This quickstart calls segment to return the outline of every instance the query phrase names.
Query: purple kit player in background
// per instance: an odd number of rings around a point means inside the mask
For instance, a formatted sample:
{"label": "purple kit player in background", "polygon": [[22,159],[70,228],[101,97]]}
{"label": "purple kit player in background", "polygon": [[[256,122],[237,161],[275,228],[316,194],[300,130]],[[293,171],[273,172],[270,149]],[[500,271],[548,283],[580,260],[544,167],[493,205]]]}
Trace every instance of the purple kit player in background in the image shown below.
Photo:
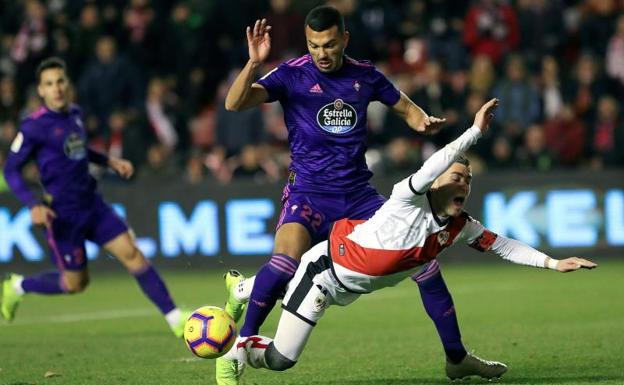
{"label": "purple kit player in background", "polygon": [[[242,311],[242,304],[250,298],[244,325],[239,332],[241,336],[255,335],[296,270],[303,253],[316,243],[327,238],[330,223],[342,218],[369,219],[386,200],[368,183],[372,174],[365,163],[367,106],[375,100],[388,106],[416,131],[427,134],[436,133],[446,120],[428,116],[369,62],[352,59],[344,54],[349,38],[342,16],[333,7],[321,6],[310,11],[305,21],[305,33],[309,54],[286,62],[254,83],[256,71],[267,57],[270,49],[270,28],[265,20],[257,20],[253,28],[246,28],[250,59],[229,90],[225,103],[228,110],[238,111],[268,102],[279,101],[284,109],[284,119],[288,129],[292,163],[290,176],[283,195],[283,207],[275,237],[274,253],[269,262],[262,266],[255,277],[238,282],[237,272],[231,271],[225,276],[229,294],[226,309],[236,320]],[[418,283],[425,308],[437,327],[449,362],[461,365],[467,353],[462,343],[452,299],[440,272],[437,262],[433,261],[414,280]],[[237,384],[240,371],[237,363],[224,357],[217,360],[217,382],[221,385]],[[467,370],[479,375],[482,368],[478,366]]]}
{"label": "purple kit player in background", "polygon": [[[57,58],[50,58],[43,61],[37,69],[38,93],[43,98],[43,105],[22,122],[20,130],[12,144],[5,168],[6,180],[19,200],[29,207],[33,224],[45,226],[52,261],[58,270],[25,277],[12,273],[4,280],[1,310],[3,318],[12,320],[24,293],[55,294],[64,294],[81,292],[86,288],[89,278],[84,244],[87,239],[93,241],[119,260],[135,278],[143,291],[164,315],[175,335],[181,338],[183,331],[184,319],[172,300],[163,280],[137,247],[127,225],[102,198],[96,189],[96,181],[89,173],[88,167],[90,162],[112,169],[123,178],[129,178],[133,172],[132,164],[126,160],[111,158],[89,149],[79,107],[69,103],[69,83],[64,62]],[[30,159],[34,159],[39,170],[41,183],[45,191],[43,204],[29,189],[21,174],[21,169]]]}

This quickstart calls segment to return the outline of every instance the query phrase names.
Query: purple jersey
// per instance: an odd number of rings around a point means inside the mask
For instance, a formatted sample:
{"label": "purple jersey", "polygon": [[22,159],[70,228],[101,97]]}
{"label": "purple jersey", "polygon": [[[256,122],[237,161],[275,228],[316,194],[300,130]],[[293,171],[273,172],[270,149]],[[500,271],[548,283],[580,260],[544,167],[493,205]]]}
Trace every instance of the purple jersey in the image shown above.
{"label": "purple jersey", "polygon": [[5,175],[7,182],[21,202],[31,207],[39,203],[33,192],[29,190],[20,170],[30,159],[34,159],[39,170],[41,182],[47,195],[51,200],[52,207],[60,207],[70,209],[80,209],[89,207],[97,195],[95,179],[89,174],[89,161],[103,165],[107,163],[107,157],[88,149],[86,134],[83,126],[80,108],[72,104],[67,112],[56,112],[42,106],[22,122],[20,130],[12,144],[5,167]]}
{"label": "purple jersey", "polygon": [[356,60],[345,56],[342,68],[336,72],[324,73],[318,70],[309,54],[282,64],[257,82],[265,88],[269,95],[268,102],[279,101],[284,109],[284,119],[288,129],[292,163],[290,168],[295,174],[295,187],[297,191],[326,192],[345,192],[357,190],[365,186],[372,175],[365,162],[365,155],[367,144],[367,108],[370,102],[379,101],[392,107],[400,98],[400,92],[390,81],[369,62]]}

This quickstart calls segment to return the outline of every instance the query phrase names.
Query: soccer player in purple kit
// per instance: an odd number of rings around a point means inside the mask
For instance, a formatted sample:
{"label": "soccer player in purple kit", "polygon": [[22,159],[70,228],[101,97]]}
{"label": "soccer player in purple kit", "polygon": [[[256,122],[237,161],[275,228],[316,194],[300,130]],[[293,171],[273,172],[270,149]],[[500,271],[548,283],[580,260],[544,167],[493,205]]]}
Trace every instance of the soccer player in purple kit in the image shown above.
{"label": "soccer player in purple kit", "polygon": [[[276,232],[273,254],[269,262],[262,266],[255,277],[244,279],[236,270],[226,273],[227,300],[225,309],[237,320],[241,316],[244,305],[248,300],[248,308],[244,324],[240,331],[242,337],[255,335],[297,269],[302,255],[313,245],[327,238],[330,224],[342,218],[369,219],[386,200],[368,183],[372,174],[365,163],[366,139],[366,116],[368,104],[373,101],[379,101],[387,105],[414,130],[426,134],[436,133],[446,121],[426,114],[369,62],[352,59],[344,54],[349,38],[342,16],[334,7],[320,6],[310,11],[305,20],[305,33],[309,54],[286,62],[254,83],[256,71],[268,56],[270,49],[270,27],[265,20],[259,20],[246,30],[249,52],[249,60],[230,88],[225,103],[228,110],[238,111],[268,102],[279,101],[283,107],[291,151],[291,172],[283,194],[283,207]],[[445,371],[489,378],[499,377],[506,369],[505,365],[483,360],[467,353],[462,343],[453,302],[435,260],[411,279],[418,283],[425,309],[437,328],[447,357]],[[216,360],[216,377],[218,385],[237,385],[243,364],[227,355]]]}
{"label": "soccer player in purple kit", "polygon": [[[96,187],[96,180],[88,173],[89,162],[110,168],[123,178],[129,178],[133,173],[133,165],[126,160],[109,157],[88,148],[80,107],[69,103],[70,85],[64,61],[57,58],[48,58],[40,63],[36,73],[38,94],[43,100],[43,105],[23,121],[19,132],[11,145],[5,168],[6,180],[18,199],[30,208],[32,224],[45,226],[51,259],[58,269],[26,277],[10,273],[4,281],[0,312],[3,318],[10,322],[14,317],[18,306],[26,292],[51,295],[83,292],[89,281],[84,241],[90,240],[101,246],[110,254],[116,257],[136,279],[143,292],[161,311],[176,337],[182,337],[185,319],[174,303],[162,279],[136,246],[132,235],[127,225],[102,198]],[[31,159],[35,159],[40,175],[40,181],[44,189],[43,201],[38,200],[21,175],[21,169]]]}

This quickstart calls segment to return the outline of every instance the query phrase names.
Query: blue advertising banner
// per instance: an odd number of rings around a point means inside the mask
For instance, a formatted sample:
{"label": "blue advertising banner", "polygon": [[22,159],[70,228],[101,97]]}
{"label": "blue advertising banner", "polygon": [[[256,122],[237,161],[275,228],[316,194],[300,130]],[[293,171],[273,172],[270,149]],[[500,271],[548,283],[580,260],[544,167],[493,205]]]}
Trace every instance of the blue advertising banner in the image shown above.
{"label": "blue advertising banner", "polygon": [[[201,185],[159,184],[144,181],[127,184],[103,183],[102,188],[106,200],[113,204],[118,213],[127,219],[136,234],[138,245],[148,258],[154,258],[167,265],[226,263],[237,258],[258,262],[254,257],[265,257],[272,252],[274,228],[281,209],[281,185],[261,185],[239,182],[225,186],[208,184]],[[469,213],[494,232],[517,239],[557,256],[582,254],[588,256],[622,255],[624,248],[624,171],[597,173],[566,172],[553,174],[513,173],[479,175],[475,177],[467,207]],[[28,209],[23,207],[8,193],[0,194],[0,266],[48,264],[48,252],[40,229],[32,228]],[[480,257],[468,248],[458,247],[448,251],[442,258],[454,259]],[[387,194],[398,179],[379,178],[372,182],[383,193]],[[106,259],[94,244],[88,243],[87,248],[88,258],[96,263]]]}

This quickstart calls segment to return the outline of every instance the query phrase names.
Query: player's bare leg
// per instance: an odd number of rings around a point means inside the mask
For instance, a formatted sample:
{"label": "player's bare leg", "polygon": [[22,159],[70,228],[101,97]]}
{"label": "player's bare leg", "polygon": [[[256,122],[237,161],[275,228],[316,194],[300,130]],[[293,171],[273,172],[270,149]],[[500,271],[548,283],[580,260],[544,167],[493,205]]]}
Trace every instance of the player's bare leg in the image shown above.
{"label": "player's bare leg", "polygon": [[77,271],[64,271],[62,275],[62,284],[65,289],[67,293],[79,293],[84,291],[87,287],[90,281],[88,270],[89,269],[85,269]]}
{"label": "player's bare leg", "polygon": [[116,237],[104,245],[105,250],[118,259],[135,278],[145,295],[159,308],[176,337],[181,338],[183,334],[185,318],[181,311],[176,307],[172,299],[164,282],[156,270],[146,259],[139,249],[137,248],[133,238],[128,231]]}

